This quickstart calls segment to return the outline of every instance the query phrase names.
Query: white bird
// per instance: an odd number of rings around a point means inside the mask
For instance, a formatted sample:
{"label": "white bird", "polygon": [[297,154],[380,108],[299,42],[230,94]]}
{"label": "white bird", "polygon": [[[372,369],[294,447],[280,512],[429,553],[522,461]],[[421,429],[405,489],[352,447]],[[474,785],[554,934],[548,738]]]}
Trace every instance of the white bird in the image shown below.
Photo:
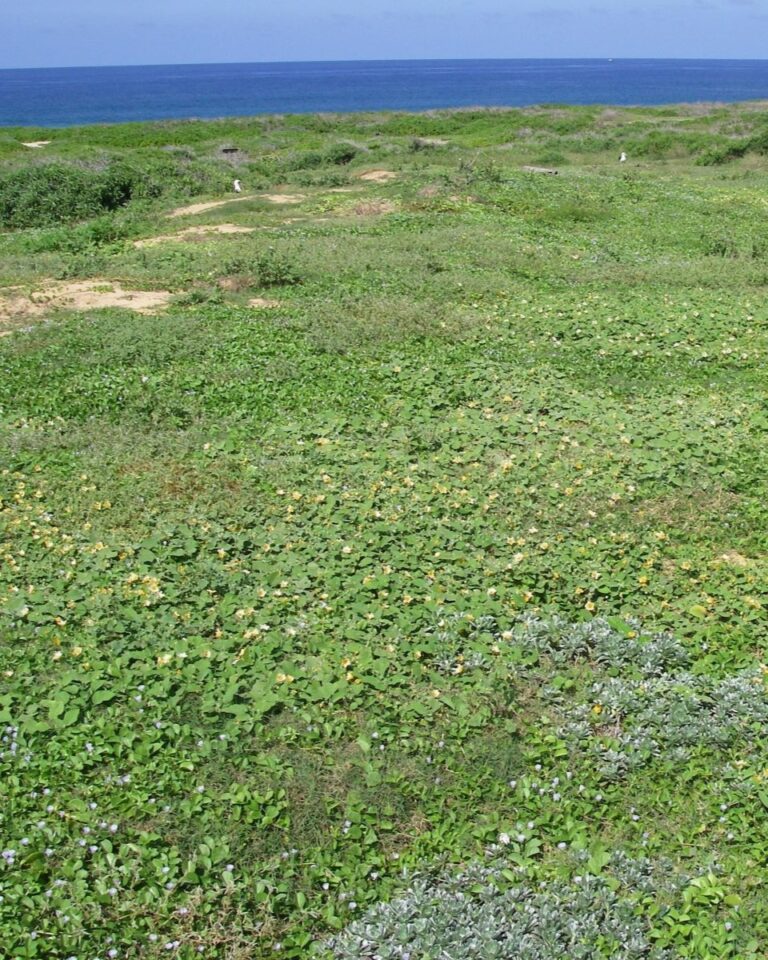
{"label": "white bird", "polygon": [[620,163],[626,162],[627,158],[627,157],[626,153],[622,151],[619,158],[619,162],[622,162]]}
{"label": "white bird", "polygon": [[233,186],[234,192],[239,193],[243,192],[242,191],[241,181],[239,179],[235,179],[233,182]]}

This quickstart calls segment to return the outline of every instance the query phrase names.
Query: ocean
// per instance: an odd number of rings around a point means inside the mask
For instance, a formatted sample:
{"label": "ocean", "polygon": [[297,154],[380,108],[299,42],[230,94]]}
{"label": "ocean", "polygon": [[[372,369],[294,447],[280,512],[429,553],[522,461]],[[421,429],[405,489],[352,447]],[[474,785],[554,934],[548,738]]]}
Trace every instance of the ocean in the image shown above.
{"label": "ocean", "polygon": [[262,114],[396,110],[418,111],[439,108],[479,106],[523,106],[546,103],[579,104],[647,105],[699,101],[737,101],[768,98],[768,60],[556,59],[498,60],[436,60],[250,63],[0,70],[0,125],[53,126],[183,118],[205,118]]}

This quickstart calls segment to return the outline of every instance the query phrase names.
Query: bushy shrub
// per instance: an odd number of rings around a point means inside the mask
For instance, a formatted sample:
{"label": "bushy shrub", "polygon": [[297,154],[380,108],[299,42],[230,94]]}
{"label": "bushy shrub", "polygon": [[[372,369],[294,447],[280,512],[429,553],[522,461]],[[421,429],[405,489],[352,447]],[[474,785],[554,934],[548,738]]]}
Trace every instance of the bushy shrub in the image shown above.
{"label": "bushy shrub", "polygon": [[713,147],[706,150],[696,158],[695,163],[700,166],[719,165],[729,162],[729,161],[743,157],[749,150],[749,141],[742,141],[744,142],[733,143],[726,146]]}
{"label": "bushy shrub", "polygon": [[751,137],[741,140],[733,141],[704,150],[696,159],[697,165],[718,165],[726,163],[732,160],[744,157],[747,153],[752,152],[762,155],[768,154],[768,128],[756,131]]}
{"label": "bushy shrub", "polygon": [[141,162],[120,160],[110,163],[103,169],[93,169],[60,163],[40,164],[0,174],[0,226],[15,228],[49,226],[97,217],[119,209],[136,199],[153,200],[165,195],[181,197],[193,196],[222,188],[226,182],[225,174],[211,163],[191,161],[182,156],[163,155],[143,157]]}
{"label": "bushy shrub", "polygon": [[324,152],[324,157],[326,162],[338,165],[345,165],[352,161],[359,151],[353,144],[346,142],[342,142],[331,145]]}
{"label": "bushy shrub", "polygon": [[264,287],[275,286],[286,286],[298,284],[302,281],[299,273],[289,259],[282,253],[270,247],[257,255],[253,264],[253,271],[259,285]]}
{"label": "bushy shrub", "polygon": [[130,199],[130,184],[123,178],[106,173],[98,173],[60,164],[47,164],[13,171],[0,177],[0,225],[7,227],[25,227],[49,225],[93,217],[122,205]]}
{"label": "bushy shrub", "polygon": [[268,158],[263,158],[258,164],[260,172],[268,173],[271,165],[274,174],[303,170],[311,170],[331,165],[340,166],[348,164],[359,152],[358,148],[353,144],[346,142],[340,142],[331,145],[322,150],[294,151],[274,160],[270,163]]}
{"label": "bushy shrub", "polygon": [[457,181],[468,185],[477,183],[494,184],[502,183],[505,179],[503,170],[494,160],[484,157],[478,157],[467,160],[461,159],[458,168]]}
{"label": "bushy shrub", "polygon": [[302,278],[295,266],[286,255],[269,246],[254,256],[238,256],[227,261],[223,266],[221,273],[226,277],[248,278],[253,285],[264,287],[288,286],[300,283]]}
{"label": "bushy shrub", "polygon": [[28,232],[23,240],[23,249],[30,254],[59,251],[70,253],[78,253],[92,249],[118,243],[136,234],[140,219],[125,215],[107,213],[83,223],[66,226],[56,226]]}

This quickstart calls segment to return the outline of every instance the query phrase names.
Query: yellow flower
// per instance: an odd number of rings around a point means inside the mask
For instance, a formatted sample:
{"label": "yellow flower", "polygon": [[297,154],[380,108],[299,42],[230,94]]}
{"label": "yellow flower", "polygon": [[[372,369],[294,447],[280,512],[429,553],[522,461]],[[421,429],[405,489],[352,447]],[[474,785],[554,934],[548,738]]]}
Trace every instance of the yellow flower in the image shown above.
{"label": "yellow flower", "polygon": [[603,709],[602,705],[598,703],[599,704],[595,704],[592,708],[592,712],[597,715],[601,714]]}
{"label": "yellow flower", "polygon": [[431,692],[431,696],[436,699],[441,697],[441,691],[438,689],[433,689]]}

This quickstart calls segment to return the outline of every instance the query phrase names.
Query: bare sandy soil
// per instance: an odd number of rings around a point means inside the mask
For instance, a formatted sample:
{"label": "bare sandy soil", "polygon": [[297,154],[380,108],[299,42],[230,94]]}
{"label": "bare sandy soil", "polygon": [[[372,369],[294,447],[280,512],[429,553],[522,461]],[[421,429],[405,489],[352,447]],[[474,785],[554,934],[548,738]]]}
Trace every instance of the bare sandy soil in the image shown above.
{"label": "bare sandy soil", "polygon": [[360,175],[359,179],[370,182],[385,183],[397,178],[397,174],[391,171],[385,170],[372,170]]}
{"label": "bare sandy soil", "polygon": [[397,206],[394,202],[387,200],[373,200],[367,201],[362,201],[354,206],[353,211],[356,216],[370,216],[381,215],[397,211]]}
{"label": "bare sandy soil", "polygon": [[259,297],[248,300],[249,306],[260,309],[274,308],[280,306],[281,302],[275,299],[260,297]]}
{"label": "bare sandy soil", "polygon": [[301,194],[267,194],[262,195],[264,199],[276,204],[294,204],[301,203],[305,198],[305,196]]}
{"label": "bare sandy soil", "polygon": [[29,292],[19,287],[8,288],[0,293],[0,335],[6,335],[15,328],[29,321],[42,320],[54,309],[85,310],[121,307],[145,314],[150,314],[166,306],[174,294],[168,291],[148,291],[126,290],[119,283],[101,279],[92,279],[83,281],[48,282],[38,290]]}

